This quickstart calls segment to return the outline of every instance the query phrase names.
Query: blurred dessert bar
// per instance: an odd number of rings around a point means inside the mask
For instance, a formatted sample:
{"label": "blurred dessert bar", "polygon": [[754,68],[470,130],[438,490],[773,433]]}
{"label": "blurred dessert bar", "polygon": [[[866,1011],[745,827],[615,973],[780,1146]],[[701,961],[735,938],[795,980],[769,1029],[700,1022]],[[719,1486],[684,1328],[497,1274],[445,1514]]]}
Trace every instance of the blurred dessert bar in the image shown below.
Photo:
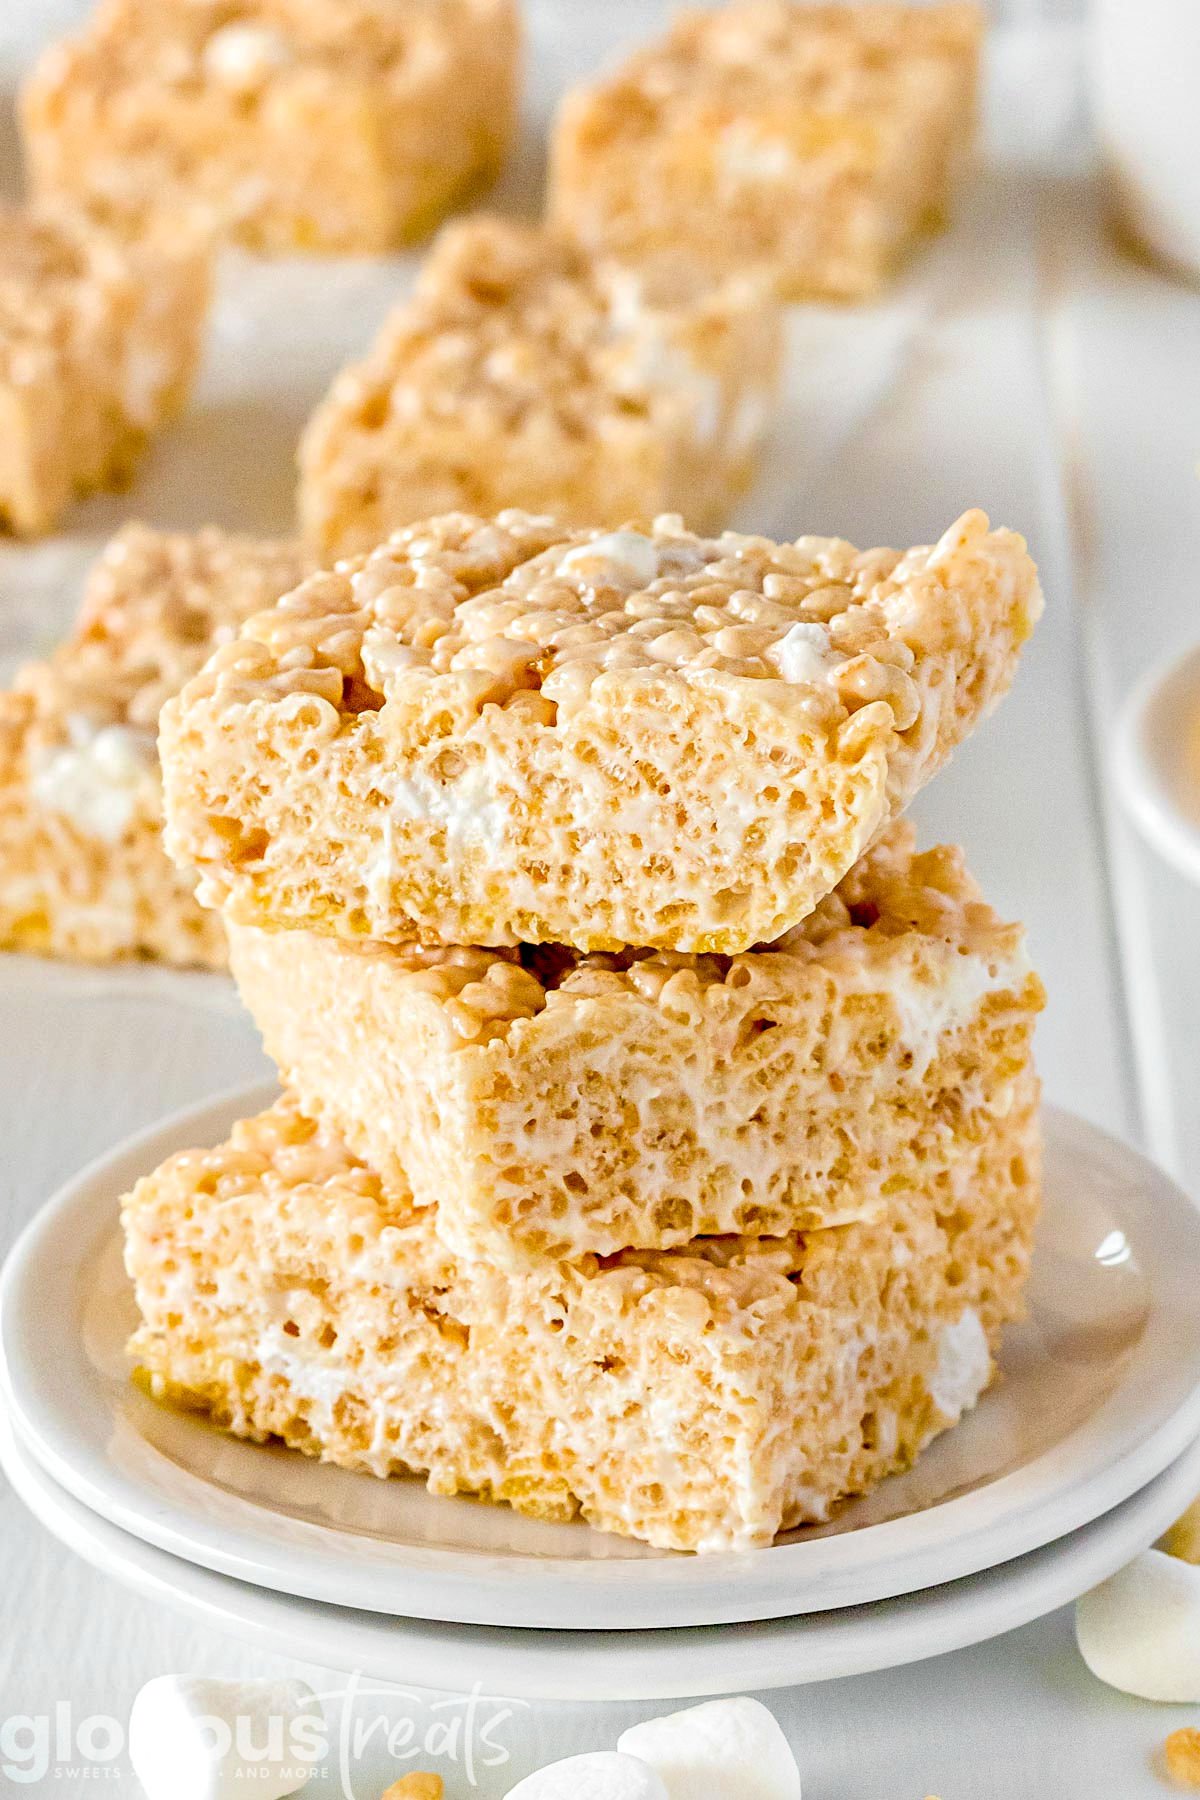
{"label": "blurred dessert bar", "polygon": [[74,496],[127,480],[150,437],[185,404],[200,353],[208,299],[208,253],[185,233],[129,245],[89,221],[51,206],[26,208],[0,203],[0,525],[26,536],[48,532]]}
{"label": "blurred dessert bar", "polygon": [[139,1183],[124,1205],[127,1261],[143,1320],[130,1350],[153,1394],[201,1406],[239,1436],[278,1438],[317,1457],[377,1474],[423,1471],[434,1493],[474,1492],[547,1520],[582,1515],[596,1525],[668,1548],[712,1551],[768,1544],[779,1529],[828,1516],[832,1504],[908,1464],[931,1437],[956,1421],[989,1381],[999,1328],[1018,1313],[1037,1204],[1037,1138],[1032,1106],[1018,1103],[954,1164],[861,1222],[783,1238],[705,1238],[677,1251],[633,1252],[516,1272],[454,1258],[438,1241],[434,1213],[357,1161],[328,1126],[313,1124],[289,1100],[238,1127],[227,1145],[180,1154]]}
{"label": "blurred dessert bar", "polygon": [[183,537],[130,525],[115,538],[92,570],[74,631],[47,660],[26,664],[0,699],[0,946],[95,961],[146,955],[179,964],[222,965],[226,956],[221,920],[195,903],[191,882],[174,870],[162,847],[161,785],[156,745],[157,715],[164,700],[201,666],[215,643],[301,578],[307,564],[297,547],[226,536],[214,529]]}
{"label": "blurred dessert bar", "polygon": [[1033,1093],[1032,1034],[1043,991],[1027,960],[1021,927],[1004,924],[983,901],[955,849],[915,853],[911,827],[897,823],[833,893],[783,941],[732,958],[641,952],[588,956],[550,946],[515,951],[359,945],[320,935],[230,926],[231,962],[242,994],[287,1085],[309,1116],[326,1121],[391,1187],[408,1187],[452,1252],[501,1264],[677,1246],[713,1233],[765,1236],[877,1219],[891,1201],[913,1199],[998,1135],[1011,1110],[1028,1111]]}
{"label": "blurred dessert bar", "polygon": [[508,505],[553,514],[566,523],[618,524],[632,517],[679,510],[699,529],[720,528],[750,480],[771,414],[782,348],[780,312],[761,281],[738,277],[713,285],[671,261],[641,275],[590,259],[544,229],[479,217],[446,229],[423,268],[413,297],[398,308],[364,361],[343,371],[307,429],[301,452],[300,513],[306,537],[326,560],[375,548],[396,528],[444,512],[462,510],[489,515]]}
{"label": "blurred dessert bar", "polygon": [[971,4],[806,5],[784,0],[737,0],[722,8],[682,13],[663,40],[635,53],[616,73],[569,93],[560,111],[552,146],[551,216],[591,250],[637,260],[669,249],[686,251],[720,273],[764,264],[787,297],[858,298],[875,292],[919,233],[941,223],[973,135],[983,12]]}
{"label": "blurred dessert bar", "polygon": [[494,946],[553,942],[618,953],[629,947],[735,954],[781,936],[813,910],[1007,688],[1042,605],[1036,570],[1020,537],[968,512],[932,548],[860,551],[835,538],[696,537],[668,516],[647,530],[566,533],[550,520],[507,511],[493,521],[454,514],[404,530],[376,552],[314,577],[246,626],[163,713],[162,735],[169,850],[201,875],[200,898],[243,923],[308,928],[360,939]]}
{"label": "blurred dessert bar", "polygon": [[261,252],[379,253],[430,228],[456,201],[496,172],[514,125],[519,55],[517,0],[240,0],[102,0],[80,32],[50,47],[25,86],[21,111],[28,167],[38,193],[63,194],[138,233],[157,215],[190,217]]}

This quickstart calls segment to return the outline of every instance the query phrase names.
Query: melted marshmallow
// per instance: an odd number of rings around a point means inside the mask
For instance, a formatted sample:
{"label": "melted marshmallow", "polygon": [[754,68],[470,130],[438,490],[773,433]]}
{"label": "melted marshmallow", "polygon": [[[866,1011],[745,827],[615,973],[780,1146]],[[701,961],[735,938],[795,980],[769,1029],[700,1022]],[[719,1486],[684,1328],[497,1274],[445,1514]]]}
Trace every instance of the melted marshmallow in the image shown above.
{"label": "melted marshmallow", "polygon": [[132,823],[141,805],[156,793],[158,761],[154,735],[126,725],[110,725],[98,729],[89,721],[78,716],[68,722],[70,743],[41,754],[32,773],[32,793],[38,805],[69,820],[81,833],[109,844],[116,843]]}
{"label": "melted marshmallow", "polygon": [[785,140],[758,135],[742,121],[726,127],[720,138],[720,165],[722,173],[734,183],[772,183],[785,179],[795,166],[794,154]]}
{"label": "melted marshmallow", "polygon": [[988,994],[1009,989],[1019,989],[1031,970],[1024,948],[1016,957],[993,964],[981,955],[960,955],[948,960],[945,978],[932,983],[916,980],[911,973],[896,970],[888,982],[888,992],[901,1016],[903,1043],[913,1056],[912,1073],[920,1079],[933,1060],[943,1036],[969,1023]]}
{"label": "melted marshmallow", "polygon": [[951,1419],[957,1419],[975,1403],[986,1385],[991,1371],[991,1356],[987,1338],[977,1313],[968,1307],[955,1322],[943,1328],[939,1344],[937,1365],[929,1385],[930,1394],[939,1411]]}
{"label": "melted marshmallow", "polygon": [[286,65],[291,59],[291,48],[283,34],[269,26],[246,23],[232,23],[214,33],[205,44],[202,58],[205,74],[234,90],[250,90],[263,84],[273,72]]}
{"label": "melted marshmallow", "polygon": [[604,534],[567,552],[559,563],[559,574],[579,574],[586,578],[594,572],[608,577],[612,575],[636,588],[647,587],[659,574],[660,566],[659,549],[653,540],[640,533],[622,530]]}
{"label": "melted marshmallow", "polygon": [[826,630],[815,622],[797,621],[767,652],[783,679],[791,683],[814,685],[827,682],[832,671],[847,660],[831,648]]}

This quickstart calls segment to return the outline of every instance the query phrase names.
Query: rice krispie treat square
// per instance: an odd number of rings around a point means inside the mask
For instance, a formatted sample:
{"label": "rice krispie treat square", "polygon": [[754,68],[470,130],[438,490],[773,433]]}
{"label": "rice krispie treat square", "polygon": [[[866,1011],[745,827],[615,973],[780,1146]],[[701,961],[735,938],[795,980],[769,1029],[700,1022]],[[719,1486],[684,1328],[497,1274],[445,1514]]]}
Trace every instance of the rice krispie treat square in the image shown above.
{"label": "rice krispie treat square", "polygon": [[164,711],[162,728],[169,851],[201,876],[200,898],[244,923],[308,928],[361,939],[492,946],[559,942],[587,951],[639,947],[734,954],[779,937],[811,912],[1005,690],[1043,602],[1023,539],[968,512],[932,547],[860,552],[838,539],[698,538],[669,515],[647,530],[567,533],[552,520],[506,511],[493,522],[454,514],[398,532],[384,548],[314,578],[247,626]]}
{"label": "rice krispie treat square", "polygon": [[681,14],[663,40],[635,53],[619,71],[570,93],[562,105],[552,144],[551,216],[593,250],[635,258],[682,247],[718,272],[765,264],[788,297],[862,298],[877,289],[918,234],[942,223],[974,130],[983,11],[974,5],[806,5],[784,0],[740,0],[733,5]]}
{"label": "rice krispie treat square", "polygon": [[92,570],[74,631],[48,659],[23,666],[9,692],[0,693],[0,947],[95,961],[149,955],[175,964],[221,966],[226,958],[221,920],[196,904],[191,882],[176,871],[163,850],[161,788],[156,743],[157,716],[163,700],[199,668],[215,643],[302,576],[307,564],[298,547],[227,536],[211,528],[191,536],[164,534],[132,524],[116,536]]}
{"label": "rice krispie treat square", "polygon": [[867,1490],[961,1416],[988,1383],[1000,1327],[1019,1312],[1039,1197],[1036,1114],[1018,1104],[955,1164],[864,1222],[780,1238],[710,1237],[673,1251],[635,1252],[518,1272],[456,1260],[438,1239],[432,1213],[358,1162],[328,1127],[310,1123],[288,1099],[236,1129],[227,1145],[180,1154],[137,1185],[123,1207],[127,1260],[143,1322],[129,1348],[152,1394],[201,1406],[240,1437],[281,1439],[324,1460],[377,1474],[422,1471],[434,1493],[473,1492],[544,1519],[582,1515],[595,1525],[671,1549],[715,1551],[767,1544],[780,1529],[825,1518],[838,1498]]}
{"label": "rice krispie treat square", "polygon": [[997,1121],[1033,1093],[1032,1034],[1044,993],[1027,960],[1021,927],[1004,924],[983,902],[955,849],[916,854],[910,826],[897,823],[806,921],[778,943],[731,958],[642,952],[587,956],[550,946],[508,951],[364,947],[315,934],[230,926],[231,963],[241,992],[287,1085],[310,1116],[323,1119],[389,1183],[410,1185],[416,1206],[435,1207],[438,1235],[456,1254],[504,1263],[673,1247],[710,1234],[778,1235],[878,1216],[889,1198],[914,1194],[997,1131]]}
{"label": "rice krispie treat square", "polygon": [[364,361],[343,371],[310,422],[301,447],[300,515],[306,535],[326,560],[373,549],[398,527],[444,512],[460,510],[489,515],[508,505],[552,514],[567,523],[616,525],[635,515],[678,510],[700,529],[720,528],[752,478],[775,398],[782,348],[781,314],[763,282],[744,277],[713,284],[675,264],[639,274],[590,259],[542,228],[479,217],[445,229],[424,266],[414,296],[398,308]]}
{"label": "rice krispie treat square", "polygon": [[261,252],[380,253],[427,230],[464,194],[496,172],[512,133],[517,95],[520,28],[516,0],[205,0],[102,0],[81,32],[50,47],[21,95],[23,132],[29,173],[39,193],[64,194],[137,233],[158,216],[193,216],[206,226]]}
{"label": "rice krispie treat square", "polygon": [[185,235],[128,245],[93,223],[51,207],[21,207],[0,203],[0,525],[27,536],[47,532],[75,495],[127,480],[150,437],[184,406],[201,351],[209,294],[208,251]]}

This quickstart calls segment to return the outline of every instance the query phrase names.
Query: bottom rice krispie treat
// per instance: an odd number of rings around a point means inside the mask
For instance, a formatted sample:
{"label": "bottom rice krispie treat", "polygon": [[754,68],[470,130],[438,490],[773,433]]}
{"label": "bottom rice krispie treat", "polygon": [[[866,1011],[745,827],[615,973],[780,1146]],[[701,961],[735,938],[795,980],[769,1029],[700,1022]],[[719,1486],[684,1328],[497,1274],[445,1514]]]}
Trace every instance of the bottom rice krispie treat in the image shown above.
{"label": "bottom rice krispie treat", "polygon": [[768,1544],[780,1529],[825,1518],[839,1498],[867,1490],[961,1416],[989,1382],[999,1329],[1019,1312],[1038,1200],[1036,1097],[1031,1087],[994,1130],[924,1192],[892,1201],[872,1220],[783,1238],[707,1238],[670,1252],[630,1252],[514,1273],[454,1257],[437,1240],[433,1209],[417,1210],[402,1187],[387,1187],[327,1128],[305,1119],[292,1099],[237,1127],[226,1145],[179,1154],[138,1184],[123,1206],[127,1259],[143,1320],[130,1351],[153,1395],[199,1405],[240,1437],[281,1439],[324,1460],[377,1474],[422,1471],[434,1493],[475,1492],[541,1518],[587,1520],[668,1549],[718,1550]]}
{"label": "bottom rice krispie treat", "polygon": [[145,955],[184,965],[224,965],[226,940],[220,918],[195,903],[191,881],[172,866],[163,850],[157,719],[162,703],[199,668],[215,644],[299,579],[307,565],[298,548],[205,530],[193,535],[166,534],[133,524],[114,537],[89,576],[79,617],[70,635],[48,659],[24,665],[9,692],[0,693],[0,947],[95,961]]}

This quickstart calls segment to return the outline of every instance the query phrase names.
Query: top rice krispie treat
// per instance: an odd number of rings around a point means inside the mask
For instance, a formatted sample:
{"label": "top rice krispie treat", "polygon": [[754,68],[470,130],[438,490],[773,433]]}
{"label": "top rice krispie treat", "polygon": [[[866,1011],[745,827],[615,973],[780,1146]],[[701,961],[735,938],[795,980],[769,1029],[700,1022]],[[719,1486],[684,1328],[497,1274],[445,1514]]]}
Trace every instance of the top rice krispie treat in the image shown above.
{"label": "top rice krispie treat", "polygon": [[256,250],[379,253],[430,228],[463,193],[494,172],[508,144],[514,119],[519,51],[517,0],[250,0],[102,0],[82,33],[52,46],[33,73],[21,101],[29,173],[38,192],[65,194],[136,231],[157,214],[190,215]]}
{"label": "top rice krispie treat", "polygon": [[680,509],[699,528],[720,528],[751,478],[771,413],[782,346],[780,312],[762,279],[739,277],[716,285],[673,263],[640,274],[592,260],[551,231],[483,216],[445,229],[422,269],[414,296],[398,308],[364,361],[343,371],[310,423],[301,447],[300,515],[307,540],[328,560],[374,548],[397,527],[453,509],[490,515],[506,505],[551,513],[568,523],[617,524],[633,515]]}
{"label": "top rice krispie treat", "polygon": [[168,849],[201,874],[200,896],[242,922],[310,927],[351,937],[487,945],[559,941],[587,951],[640,947],[736,953],[779,936],[808,914],[1006,689],[1043,601],[1023,539],[969,512],[932,547],[860,552],[838,539],[698,538],[669,516],[647,530],[565,533],[553,520],[505,512],[492,522],[455,514],[399,532],[383,549],[314,578],[247,626],[162,713]]}
{"label": "top rice krispie treat", "polygon": [[52,206],[23,207],[0,204],[0,525],[29,536],[47,531],[75,494],[123,481],[131,472],[149,437],[183,406],[201,351],[209,288],[208,254],[202,243],[182,232],[130,245],[77,214]]}
{"label": "top rice krispie treat", "polygon": [[617,73],[571,93],[562,106],[552,148],[552,215],[591,248],[635,258],[680,246],[720,271],[764,263],[787,296],[861,297],[877,288],[917,233],[940,223],[973,133],[983,15],[974,5],[806,5],[784,0],[743,0],[732,5],[680,15],[664,39],[634,54]]}
{"label": "top rice krispie treat", "polygon": [[298,546],[233,537],[211,528],[191,535],[163,533],[133,524],[117,534],[91,572],[74,630],[49,658],[26,664],[0,699],[0,947],[99,961],[149,955],[177,964],[223,965],[226,956],[222,923],[196,903],[191,884],[169,863],[161,843],[162,806],[156,735],[160,705],[200,667],[216,642],[302,577],[307,564]]}

